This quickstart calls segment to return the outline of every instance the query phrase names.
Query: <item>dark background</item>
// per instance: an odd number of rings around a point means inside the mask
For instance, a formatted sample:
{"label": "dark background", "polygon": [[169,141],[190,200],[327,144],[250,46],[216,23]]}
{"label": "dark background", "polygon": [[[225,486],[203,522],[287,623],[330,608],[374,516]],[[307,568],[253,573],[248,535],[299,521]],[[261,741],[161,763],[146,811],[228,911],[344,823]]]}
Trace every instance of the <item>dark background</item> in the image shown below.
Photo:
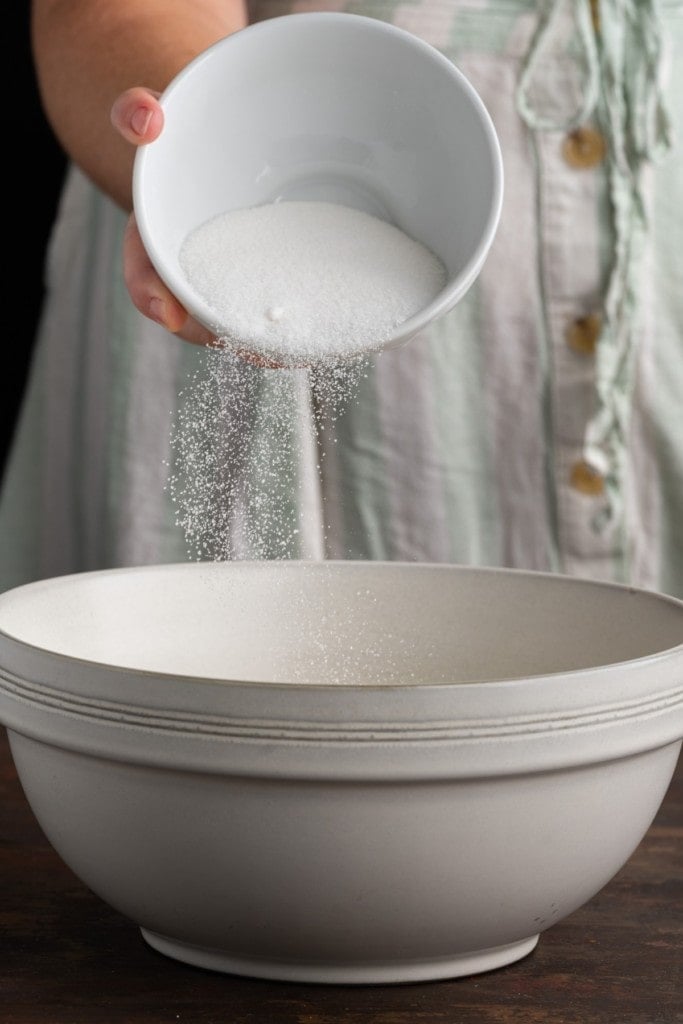
{"label": "dark background", "polygon": [[6,265],[8,276],[6,296],[6,346],[0,378],[2,382],[2,400],[0,404],[0,474],[4,470],[7,454],[26,381],[43,294],[43,267],[46,243],[55,213],[65,169],[65,157],[43,113],[35,77],[30,42],[30,3],[12,2],[4,6],[3,17],[6,26],[3,35],[8,45],[8,64],[10,71],[5,107],[8,126],[5,167],[9,177],[7,223],[10,235]]}

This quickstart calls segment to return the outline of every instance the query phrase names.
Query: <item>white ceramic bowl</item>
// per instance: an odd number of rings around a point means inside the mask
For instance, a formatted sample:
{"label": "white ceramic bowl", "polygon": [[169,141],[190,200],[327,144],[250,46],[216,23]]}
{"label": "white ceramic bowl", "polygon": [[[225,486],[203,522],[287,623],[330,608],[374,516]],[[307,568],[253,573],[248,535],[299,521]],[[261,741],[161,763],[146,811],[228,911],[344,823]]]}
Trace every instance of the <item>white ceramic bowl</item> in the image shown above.
{"label": "white ceramic bowl", "polygon": [[150,945],[181,961],[239,974],[316,982],[389,983],[449,977],[500,967],[530,952],[542,932],[586,902],[614,876],[642,839],[663,799],[677,760],[683,733],[683,602],[630,588],[523,572],[398,563],[236,563],[114,570],[46,580],[0,596],[0,719],[7,727],[19,776],[36,818],[64,862],[99,896],[139,925]]}
{"label": "white ceramic bowl", "polygon": [[469,81],[442,53],[408,32],[363,15],[324,12],[287,15],[257,23],[216,43],[181,72],[161,96],[166,126],[157,141],[137,151],[134,172],[134,205],[141,235],[156,271],[196,318],[218,334],[225,332],[206,300],[191,287],[178,259],[186,235],[209,219],[228,210],[286,200],[320,200],[344,204],[385,219],[431,249],[447,267],[448,283],[429,306],[395,329],[380,348],[403,344],[430,321],[455,306],[478,275],[496,231],[502,202],[503,170],[497,137],[488,113]]}

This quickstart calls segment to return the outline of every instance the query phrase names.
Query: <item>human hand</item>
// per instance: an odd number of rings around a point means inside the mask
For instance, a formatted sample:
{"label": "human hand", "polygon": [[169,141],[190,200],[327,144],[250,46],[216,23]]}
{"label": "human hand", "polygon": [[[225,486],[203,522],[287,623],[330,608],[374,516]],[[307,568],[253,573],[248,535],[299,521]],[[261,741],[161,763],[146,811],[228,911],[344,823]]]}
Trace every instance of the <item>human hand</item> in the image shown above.
{"label": "human hand", "polygon": [[[137,225],[134,213],[131,213],[126,227],[123,246],[124,280],[132,301],[139,312],[191,344],[217,347],[222,343],[211,332],[192,317],[159,277],[144,247]],[[163,128],[164,116],[157,92],[141,87],[133,87],[121,94],[113,104],[111,112],[112,125],[127,141],[136,146],[148,144],[157,139]],[[277,368],[277,364],[246,352],[238,351],[240,357],[258,367]]]}
{"label": "human hand", "polygon": [[[159,277],[143,245],[133,212],[127,223],[123,245],[124,279],[133,304],[144,315],[192,344],[211,345],[216,343],[215,336],[192,317]],[[127,141],[136,146],[148,144],[156,140],[163,129],[164,115],[156,92],[140,87],[133,87],[121,94],[112,105],[111,118],[113,126]]]}

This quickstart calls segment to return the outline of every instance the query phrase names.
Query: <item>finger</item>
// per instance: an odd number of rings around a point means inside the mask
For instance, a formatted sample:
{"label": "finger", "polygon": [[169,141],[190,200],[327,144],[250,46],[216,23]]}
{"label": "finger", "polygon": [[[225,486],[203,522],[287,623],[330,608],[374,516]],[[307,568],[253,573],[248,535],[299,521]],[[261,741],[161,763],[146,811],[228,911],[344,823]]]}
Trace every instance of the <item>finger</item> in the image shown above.
{"label": "finger", "polygon": [[141,87],[134,87],[127,90],[116,99],[111,109],[111,123],[127,141],[135,145],[147,144],[155,140],[162,130],[164,121],[163,111],[158,100],[160,93]]}
{"label": "finger", "polygon": [[137,226],[134,215],[130,216],[125,230],[123,246],[123,262],[125,283],[134,305],[141,313],[175,333],[183,328],[188,317],[188,313],[166,286],[157,273],[143,245]]}
{"label": "finger", "polygon": [[186,320],[182,327],[174,333],[185,341],[195,345],[207,347],[213,347],[216,343],[216,336],[197,321],[188,315]]}
{"label": "finger", "polygon": [[144,315],[184,340],[196,345],[205,346],[215,344],[215,335],[192,318],[159,277],[144,248],[136,223],[134,215],[130,216],[124,236],[124,279],[133,304]]}
{"label": "finger", "polygon": [[[124,281],[134,306],[139,312],[189,343],[201,346],[223,347],[223,343],[210,331],[189,315],[187,311],[160,278],[145,249],[137,226],[135,215],[131,213],[124,233],[123,250]],[[235,349],[235,354],[252,366],[268,369],[282,369],[283,364],[243,349]]]}

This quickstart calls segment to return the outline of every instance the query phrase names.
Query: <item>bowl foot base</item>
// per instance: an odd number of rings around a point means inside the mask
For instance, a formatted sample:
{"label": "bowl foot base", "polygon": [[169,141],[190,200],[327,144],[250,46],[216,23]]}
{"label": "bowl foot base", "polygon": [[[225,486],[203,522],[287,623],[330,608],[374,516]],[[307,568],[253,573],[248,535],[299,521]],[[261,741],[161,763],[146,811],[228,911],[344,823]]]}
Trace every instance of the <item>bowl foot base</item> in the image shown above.
{"label": "bowl foot base", "polygon": [[141,932],[144,939],[152,948],[169,957],[202,968],[242,976],[291,982],[350,985],[396,984],[448,979],[488,971],[511,964],[532,952],[540,938],[538,934],[516,942],[449,957],[427,960],[366,963],[305,963],[294,961],[244,958],[227,954],[215,949],[204,948],[166,937],[142,928]]}

